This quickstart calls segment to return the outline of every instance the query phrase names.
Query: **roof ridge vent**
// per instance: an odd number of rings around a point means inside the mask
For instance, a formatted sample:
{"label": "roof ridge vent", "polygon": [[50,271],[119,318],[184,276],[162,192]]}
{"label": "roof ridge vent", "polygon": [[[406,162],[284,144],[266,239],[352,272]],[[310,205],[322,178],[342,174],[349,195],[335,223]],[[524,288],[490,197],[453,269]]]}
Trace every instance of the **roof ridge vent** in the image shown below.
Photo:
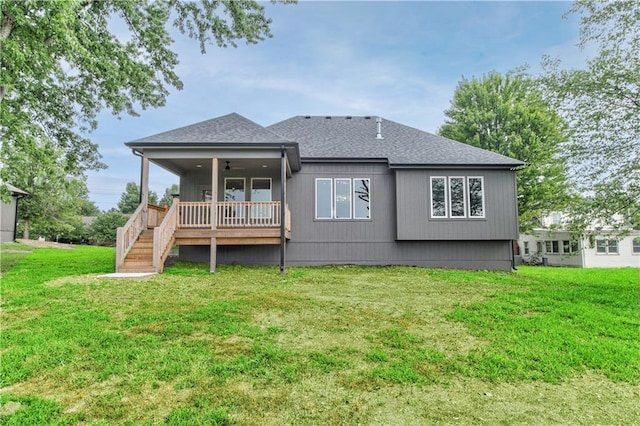
{"label": "roof ridge vent", "polygon": [[376,139],[383,139],[382,133],[382,118],[377,116],[376,121],[377,130],[376,135]]}

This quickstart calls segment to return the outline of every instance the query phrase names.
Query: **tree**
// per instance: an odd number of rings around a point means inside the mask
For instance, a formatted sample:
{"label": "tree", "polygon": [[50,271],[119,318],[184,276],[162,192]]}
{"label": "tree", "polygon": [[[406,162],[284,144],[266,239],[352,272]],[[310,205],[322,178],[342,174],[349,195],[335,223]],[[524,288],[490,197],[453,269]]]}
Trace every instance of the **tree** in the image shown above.
{"label": "tree", "polygon": [[[128,182],[126,186],[125,192],[122,193],[120,200],[117,205],[120,212],[124,214],[129,214],[133,213],[137,209],[140,204],[140,189],[138,185],[134,182]],[[157,194],[153,191],[149,191],[148,196],[148,202],[151,204],[158,204],[158,198]]]}
{"label": "tree", "polygon": [[166,206],[171,206],[173,201],[173,194],[178,194],[179,192],[179,188],[178,184],[172,184],[171,187],[165,189],[165,191],[163,195],[158,204],[161,206],[168,205]]}
{"label": "tree", "polygon": [[[168,29],[171,25],[198,42],[202,53],[213,43],[221,47],[234,46],[239,39],[252,44],[271,36],[269,29],[270,20],[264,15],[264,7],[255,1],[171,0],[143,1],[90,0],[24,1],[20,0],[3,0],[0,5],[0,137],[2,148],[16,153],[14,160],[39,154],[32,151],[51,146],[59,153],[59,166],[65,176],[82,176],[86,170],[96,170],[107,167],[100,161],[98,147],[81,134],[97,128],[96,113],[105,108],[117,115],[124,113],[136,115],[140,109],[163,106],[170,87],[181,89],[182,83],[174,70],[178,63],[178,55],[169,48],[173,42]],[[0,171],[0,180],[10,181],[3,167]],[[7,189],[2,189],[1,196],[9,197]],[[23,162],[20,167],[30,167],[29,163]]]}
{"label": "tree", "polygon": [[[42,142],[30,140],[35,146],[23,150],[10,146],[5,146],[0,152],[0,161],[3,165],[3,173],[8,181],[31,194],[20,201],[18,214],[21,221],[21,228],[24,238],[29,238],[31,233],[53,239],[59,236],[67,236],[77,233],[78,224],[82,224],[80,217],[92,205],[88,198],[88,191],[84,181],[81,177],[66,173],[59,165],[61,157],[61,152],[54,144],[47,141]],[[28,163],[28,167],[23,166]]]}
{"label": "tree", "polygon": [[96,242],[100,244],[111,244],[116,241],[117,228],[125,225],[128,219],[127,216],[120,212],[112,209],[97,216],[91,225],[91,238]]}
{"label": "tree", "polygon": [[463,79],[456,88],[450,109],[444,112],[448,118],[438,131],[440,135],[517,159],[527,163],[517,173],[519,219],[521,231],[525,232],[538,225],[542,215],[546,212],[564,207],[568,200],[568,190],[565,161],[561,154],[561,145],[567,138],[562,120],[546,105],[532,80],[523,74],[509,73],[503,76],[495,71],[478,79]]}
{"label": "tree", "polygon": [[640,2],[622,1],[577,0],[568,14],[577,14],[581,15],[579,47],[596,47],[598,53],[588,60],[585,69],[562,70],[560,60],[546,57],[543,61],[545,72],[541,79],[542,87],[546,96],[568,123],[571,129],[571,138],[568,147],[574,180],[584,197],[585,202],[577,205],[572,214],[577,229],[584,229],[592,223],[610,224],[614,215],[637,217],[640,207]]}

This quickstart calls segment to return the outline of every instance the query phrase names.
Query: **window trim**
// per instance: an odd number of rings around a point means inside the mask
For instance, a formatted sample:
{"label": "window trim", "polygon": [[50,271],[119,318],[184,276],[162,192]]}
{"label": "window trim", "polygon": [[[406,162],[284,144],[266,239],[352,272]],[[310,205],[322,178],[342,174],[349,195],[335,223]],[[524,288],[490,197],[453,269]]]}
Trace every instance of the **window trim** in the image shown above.
{"label": "window trim", "polygon": [[[371,185],[372,179],[369,177],[359,177],[355,178],[349,177],[316,177],[314,180],[314,199],[315,203],[314,208],[314,220],[323,221],[372,221],[372,212],[371,210],[372,202],[371,192],[372,194]],[[355,199],[356,198],[354,181],[361,181],[363,180],[367,181],[369,185],[369,217],[355,217]],[[336,183],[342,180],[349,182],[349,217],[336,217],[337,212]],[[330,217],[318,217],[318,181],[326,181],[330,182]]]}
{"label": "window trim", "polygon": [[632,240],[632,255],[640,255],[640,237],[634,237]]}
{"label": "window trim", "polygon": [[[446,176],[430,176],[430,209],[432,218],[447,218],[448,206],[448,198],[447,183],[448,181]],[[433,188],[433,183],[435,179],[440,179],[444,181],[444,186],[443,184],[444,192],[444,215],[434,215]]]}
{"label": "window trim", "polygon": [[[352,178],[352,218],[355,220],[371,220],[372,212],[372,207],[371,184],[371,178]],[[368,181],[368,194],[369,198],[368,203],[368,217],[356,217],[356,210],[355,205],[357,196],[356,193],[356,185],[353,183],[356,181]]]}
{"label": "window trim", "polygon": [[[353,204],[352,195],[352,178],[333,178],[334,191],[333,196],[333,219],[340,220],[348,220],[352,219],[352,202]],[[349,208],[349,212],[348,216],[344,217],[337,217],[338,207],[338,196],[337,198],[338,192],[337,190],[338,186],[338,181],[344,181],[348,182],[349,187],[348,194],[349,200],[348,204]]]}
{"label": "window trim", "polygon": [[[545,255],[546,254],[555,254],[553,255],[561,254],[561,248],[560,250],[561,245],[559,240],[544,240]],[[551,251],[548,250],[548,245],[552,246],[551,247]],[[554,251],[554,248],[557,248],[557,251]],[[554,247],[554,242],[555,244],[556,247]]]}
{"label": "window trim", "polygon": [[[486,219],[485,181],[483,176],[471,175],[473,176],[464,176],[457,175],[453,176],[430,176],[429,193],[429,210],[431,219],[452,219],[456,220],[461,219]],[[463,215],[457,216],[452,216],[452,197],[451,184],[453,179],[462,179]],[[482,215],[471,216],[471,204],[469,186],[472,179],[479,180],[481,187],[480,195],[481,201]],[[444,215],[436,215],[434,211],[434,181],[439,180],[444,181]]]}
{"label": "window trim", "polygon": [[[246,178],[244,177],[225,177],[224,180],[223,192],[224,194],[224,201],[227,202],[242,202],[246,201],[247,196],[246,191]],[[243,183],[243,189],[242,191],[243,195],[243,199],[242,201],[232,200],[227,200],[227,181],[229,181],[230,180],[241,180]]]}
{"label": "window trim", "polygon": [[[330,220],[334,219],[333,208],[333,178],[315,178],[315,192],[314,196],[315,200],[315,209],[314,216],[316,220]],[[330,181],[329,189],[330,188],[329,198],[330,196],[329,203],[329,207],[330,213],[329,217],[318,217],[318,181]]]}
{"label": "window trim", "polygon": [[[619,241],[614,239],[596,239],[595,250],[595,254],[604,256],[609,255],[620,255],[620,248]],[[599,242],[603,243],[602,245],[605,251],[598,251]],[[612,241],[615,245],[615,251],[610,251]]]}
{"label": "window trim", "polygon": [[[448,176],[448,183],[447,187],[448,191],[449,207],[448,213],[450,219],[467,219],[467,187],[466,189],[467,182],[465,176]],[[451,183],[453,179],[462,179],[462,215],[458,216],[453,216],[452,211],[452,198]]]}
{"label": "window trim", "polygon": [[[485,196],[484,189],[485,188],[484,181],[484,176],[467,176],[467,190],[468,212],[468,218],[475,219],[481,219],[486,218],[485,200]],[[469,181],[471,179],[480,179],[481,189],[482,212],[482,216],[471,216],[471,204],[469,186],[470,186]]]}

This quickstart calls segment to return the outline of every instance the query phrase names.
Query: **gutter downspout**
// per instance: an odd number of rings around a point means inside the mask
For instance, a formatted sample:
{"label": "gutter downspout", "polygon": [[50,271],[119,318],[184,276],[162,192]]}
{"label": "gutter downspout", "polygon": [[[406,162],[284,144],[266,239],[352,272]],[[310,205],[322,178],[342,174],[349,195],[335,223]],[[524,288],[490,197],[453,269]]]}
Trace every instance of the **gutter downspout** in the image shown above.
{"label": "gutter downspout", "polygon": [[280,197],[281,201],[280,210],[280,259],[280,270],[281,274],[286,274],[285,258],[286,234],[285,230],[286,218],[286,170],[285,165],[286,161],[284,145],[281,145],[281,171],[280,175],[281,179]]}
{"label": "gutter downspout", "polygon": [[18,208],[19,200],[27,195],[19,194],[17,195],[16,196],[16,204],[15,209],[14,224],[13,239],[14,243],[17,237],[17,231],[18,217],[19,219],[18,212]]}

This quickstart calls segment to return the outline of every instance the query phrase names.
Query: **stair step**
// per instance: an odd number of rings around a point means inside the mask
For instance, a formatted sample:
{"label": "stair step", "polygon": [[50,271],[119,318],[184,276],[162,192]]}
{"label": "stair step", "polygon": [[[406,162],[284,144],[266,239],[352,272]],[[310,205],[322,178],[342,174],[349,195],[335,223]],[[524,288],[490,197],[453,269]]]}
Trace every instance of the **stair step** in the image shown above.
{"label": "stair step", "polygon": [[124,267],[124,266],[119,269],[119,272],[124,273],[155,273],[155,270],[152,268],[132,268]]}
{"label": "stair step", "polygon": [[127,259],[146,259],[150,260],[153,258],[153,254],[151,253],[130,253],[124,258]]}

